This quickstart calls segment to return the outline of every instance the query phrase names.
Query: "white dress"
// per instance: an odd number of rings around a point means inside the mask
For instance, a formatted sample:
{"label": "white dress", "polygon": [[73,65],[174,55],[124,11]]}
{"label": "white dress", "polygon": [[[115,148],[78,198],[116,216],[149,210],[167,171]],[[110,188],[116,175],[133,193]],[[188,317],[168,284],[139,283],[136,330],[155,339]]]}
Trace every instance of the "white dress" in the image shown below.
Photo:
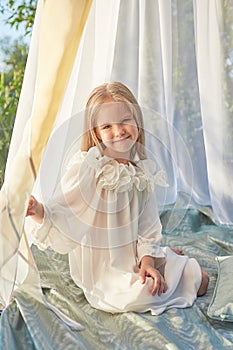
{"label": "white dress", "polygon": [[[33,234],[36,244],[42,249],[50,247],[63,254],[69,253],[70,272],[74,281],[83,291],[89,303],[95,308],[113,313],[130,311],[143,312],[150,310],[152,314],[159,314],[168,308],[177,307],[182,308],[191,306],[196,298],[201,281],[201,268],[195,259],[175,254],[169,247],[160,247],[161,235],[161,225],[157,209],[155,190],[156,184],[163,185],[165,181],[161,172],[156,173],[155,163],[150,160],[138,160],[135,165],[119,163],[113,159],[100,155],[99,150],[94,146],[87,152],[78,152],[69,163],[55,198],[49,203],[45,203],[45,216],[43,224],[34,228]],[[151,291],[153,280],[148,277],[144,286],[140,283],[138,275],[140,261],[144,255],[149,255],[157,258],[157,267],[165,262],[165,271],[164,276],[168,286],[168,290],[160,296],[152,296]]]}

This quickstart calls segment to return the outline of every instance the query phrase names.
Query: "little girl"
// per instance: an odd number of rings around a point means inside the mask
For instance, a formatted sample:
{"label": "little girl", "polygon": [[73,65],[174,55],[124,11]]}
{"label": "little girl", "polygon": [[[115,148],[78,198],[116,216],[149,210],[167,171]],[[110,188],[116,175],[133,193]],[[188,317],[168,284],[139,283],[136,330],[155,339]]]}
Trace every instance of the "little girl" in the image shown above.
{"label": "little girl", "polygon": [[85,113],[85,127],[81,150],[70,161],[61,182],[57,199],[45,204],[40,203],[32,196],[29,203],[27,214],[33,218],[36,223],[33,233],[36,244],[41,248],[51,247],[62,254],[69,253],[70,272],[74,281],[83,291],[89,303],[94,307],[111,313],[128,311],[143,312],[150,310],[152,314],[158,315],[167,309],[175,307],[182,308],[191,306],[198,295],[202,295],[206,292],[208,284],[208,274],[200,268],[195,258],[189,258],[179,251],[160,246],[161,236],[161,225],[156,204],[155,185],[164,181],[161,172],[156,173],[156,167],[153,161],[146,158],[142,113],[136,99],[126,86],[118,82],[102,84],[92,92],[87,103]]}

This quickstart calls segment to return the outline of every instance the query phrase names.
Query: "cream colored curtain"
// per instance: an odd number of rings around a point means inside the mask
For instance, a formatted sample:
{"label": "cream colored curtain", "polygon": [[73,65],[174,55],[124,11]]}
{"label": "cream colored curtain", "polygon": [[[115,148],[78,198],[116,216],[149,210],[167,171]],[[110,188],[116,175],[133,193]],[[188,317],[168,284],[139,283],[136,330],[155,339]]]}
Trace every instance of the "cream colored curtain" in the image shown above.
{"label": "cream colored curtain", "polygon": [[1,234],[0,239],[0,295],[2,304],[7,304],[10,300],[13,290],[22,284],[26,277],[24,284],[21,288],[26,288],[27,292],[32,292],[36,296],[38,281],[37,270],[30,253],[26,237],[23,230],[24,220],[30,194],[37,175],[44,149],[47,143],[70,76],[77,51],[92,2],[91,0],[46,0],[39,1],[31,47],[20,101],[8,160],[4,185],[1,191],[0,204],[1,208],[0,223]]}

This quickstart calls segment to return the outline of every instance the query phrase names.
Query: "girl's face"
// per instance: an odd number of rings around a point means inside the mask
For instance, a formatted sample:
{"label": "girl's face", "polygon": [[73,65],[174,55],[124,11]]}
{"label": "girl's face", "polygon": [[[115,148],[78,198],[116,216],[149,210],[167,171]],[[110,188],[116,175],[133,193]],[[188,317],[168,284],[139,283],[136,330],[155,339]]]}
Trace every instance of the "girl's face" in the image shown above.
{"label": "girl's face", "polygon": [[108,156],[113,158],[118,159],[130,160],[130,156],[132,148],[135,144],[138,138],[138,130],[136,122],[132,113],[126,104],[122,102],[116,102],[111,99],[102,105],[97,115],[96,120],[96,124],[95,131],[96,135],[100,142],[104,144],[104,149],[103,153]]}

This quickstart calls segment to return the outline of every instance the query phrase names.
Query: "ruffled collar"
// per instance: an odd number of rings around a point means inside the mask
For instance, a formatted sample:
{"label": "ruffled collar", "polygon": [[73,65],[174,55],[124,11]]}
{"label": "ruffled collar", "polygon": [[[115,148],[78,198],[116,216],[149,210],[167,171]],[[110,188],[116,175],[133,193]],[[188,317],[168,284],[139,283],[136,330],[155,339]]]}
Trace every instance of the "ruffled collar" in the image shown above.
{"label": "ruffled collar", "polygon": [[126,164],[120,163],[114,159],[101,155],[97,147],[92,147],[87,153],[85,159],[92,168],[96,169],[95,176],[97,180],[97,185],[98,189],[113,190],[120,192],[130,191],[135,186],[138,191],[142,191],[147,190],[148,192],[152,192],[156,185],[167,187],[165,172],[161,170],[156,172],[156,166],[155,162],[149,159],[142,160],[136,161],[134,165],[130,163]]}

